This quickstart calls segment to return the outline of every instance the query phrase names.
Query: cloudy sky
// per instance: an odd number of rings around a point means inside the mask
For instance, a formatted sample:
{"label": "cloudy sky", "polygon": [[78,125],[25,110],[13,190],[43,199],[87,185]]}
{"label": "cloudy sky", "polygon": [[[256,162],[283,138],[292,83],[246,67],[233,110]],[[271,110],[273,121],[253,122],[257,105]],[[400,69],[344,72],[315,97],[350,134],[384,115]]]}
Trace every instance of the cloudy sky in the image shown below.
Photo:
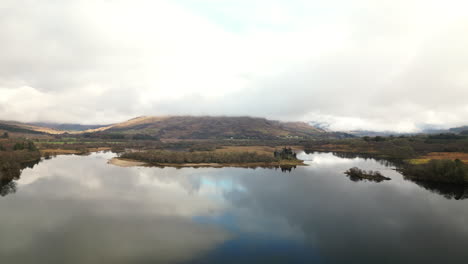
{"label": "cloudy sky", "polygon": [[251,115],[283,120],[317,121],[330,123],[333,129],[360,129],[414,131],[423,125],[448,126],[468,124],[468,2],[464,0],[379,0],[173,0],[169,1],[143,0],[0,0],[0,119],[27,121],[49,121],[75,123],[105,123],[116,122],[142,115]]}

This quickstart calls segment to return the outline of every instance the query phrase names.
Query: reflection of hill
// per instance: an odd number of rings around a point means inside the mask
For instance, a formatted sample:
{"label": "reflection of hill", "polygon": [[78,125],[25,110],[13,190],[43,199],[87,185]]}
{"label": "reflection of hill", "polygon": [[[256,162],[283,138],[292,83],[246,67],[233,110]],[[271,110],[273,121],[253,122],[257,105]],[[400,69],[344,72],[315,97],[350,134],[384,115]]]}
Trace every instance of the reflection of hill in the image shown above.
{"label": "reflection of hill", "polygon": [[468,198],[468,186],[459,184],[441,183],[425,181],[416,181],[409,178],[405,177],[406,180],[416,183],[419,186],[434,193],[438,194],[448,199],[463,200]]}

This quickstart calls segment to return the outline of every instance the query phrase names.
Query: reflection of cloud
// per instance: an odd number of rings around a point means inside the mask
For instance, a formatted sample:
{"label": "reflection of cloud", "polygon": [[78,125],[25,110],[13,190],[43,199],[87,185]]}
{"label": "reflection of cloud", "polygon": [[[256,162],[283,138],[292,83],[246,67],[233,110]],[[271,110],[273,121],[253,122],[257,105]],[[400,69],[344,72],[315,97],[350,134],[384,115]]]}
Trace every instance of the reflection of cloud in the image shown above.
{"label": "reflection of cloud", "polygon": [[[275,218],[282,217],[289,226],[301,231],[310,245],[318,248],[326,263],[346,263],[350,259],[358,263],[378,263],[384,259],[390,263],[405,263],[410,256],[414,262],[429,263],[454,262],[463,261],[467,255],[465,246],[468,241],[468,230],[465,224],[468,219],[468,208],[462,203],[453,203],[440,196],[429,193],[414,185],[407,182],[405,188],[401,188],[402,182],[393,180],[381,185],[374,185],[367,183],[357,185],[346,179],[338,162],[338,169],[331,166],[301,167],[295,170],[291,177],[285,177],[273,172],[259,172],[255,174],[243,173],[237,178],[247,191],[234,193],[228,196],[234,207],[239,207],[251,212],[257,212],[265,217]],[[363,169],[376,166],[377,162],[355,162]]]}
{"label": "reflection of cloud", "polygon": [[[0,229],[2,233],[0,254],[4,260],[10,258],[14,260],[8,263],[85,263],[136,263],[148,261],[152,263],[170,263],[188,260],[205,253],[223,242],[230,237],[226,232],[209,226],[195,224],[188,219],[177,217],[170,217],[160,216],[148,217],[142,212],[134,212],[115,215],[106,211],[92,213],[78,204],[72,205],[66,201],[29,202],[29,205],[15,204],[22,207],[23,211],[11,209],[9,215],[1,218]],[[15,228],[5,228],[7,222],[16,222]],[[122,206],[120,210],[126,210],[126,206]]]}
{"label": "reflection of cloud", "polygon": [[331,153],[319,153],[307,154],[304,152],[302,152],[298,154],[298,158],[302,160],[305,160],[308,165],[315,166],[335,166],[338,164],[351,164],[363,159],[346,159],[340,158],[336,156]]}
{"label": "reflection of cloud", "polygon": [[[64,263],[175,262],[199,259],[216,252],[229,242],[250,240],[268,247],[268,241],[283,242],[282,246],[274,249],[280,252],[300,244],[310,252],[319,252],[326,263],[344,263],[350,259],[360,263],[377,263],[383,260],[393,263],[403,263],[410,256],[415,263],[462,263],[466,256],[468,209],[462,201],[448,200],[401,179],[401,175],[393,172],[392,181],[377,185],[368,183],[356,184],[349,181],[342,172],[350,167],[349,163],[327,154],[313,154],[314,160],[323,160],[315,166],[299,167],[289,174],[267,169],[225,168],[221,169],[123,168],[106,165],[108,154],[100,153],[86,157],[62,156],[41,163],[32,170],[25,170],[19,182],[19,192],[2,198],[2,216],[0,220],[0,254],[6,262],[33,262],[33,256],[47,263]],[[367,170],[384,169],[380,163],[372,160],[352,159],[352,165]],[[82,183],[92,179],[99,181],[99,185]]]}
{"label": "reflection of cloud", "polygon": [[1,208],[9,214],[0,219],[0,231],[3,235],[0,239],[0,256],[11,257],[15,263],[31,262],[38,257],[43,263],[95,263],[160,262],[164,263],[186,261],[215,247],[230,237],[227,232],[216,227],[194,223],[191,219],[198,215],[209,215],[222,210],[223,205],[216,200],[206,198],[206,193],[213,191],[200,188],[198,194],[188,191],[178,180],[187,179],[181,174],[170,180],[164,178],[158,181],[158,171],[151,168],[119,168],[105,163],[110,154],[100,153],[85,157],[75,156],[62,156],[42,162],[32,170],[25,170],[19,182],[21,191]]}
{"label": "reflection of cloud", "polygon": [[[202,184],[199,176],[189,170],[170,168],[163,169],[157,168],[120,168],[106,164],[107,160],[112,157],[113,153],[101,153],[85,157],[79,156],[62,156],[42,162],[32,170],[25,170],[19,181],[23,194],[35,195],[33,186],[41,186],[40,190],[55,187],[51,195],[61,199],[91,198],[96,199],[111,199],[116,196],[123,200],[136,201],[150,208],[153,206],[157,208],[157,214],[179,215],[192,216],[220,210],[223,206],[218,200],[208,199],[208,195],[219,192],[218,188]],[[70,191],[70,186],[75,186]]]}

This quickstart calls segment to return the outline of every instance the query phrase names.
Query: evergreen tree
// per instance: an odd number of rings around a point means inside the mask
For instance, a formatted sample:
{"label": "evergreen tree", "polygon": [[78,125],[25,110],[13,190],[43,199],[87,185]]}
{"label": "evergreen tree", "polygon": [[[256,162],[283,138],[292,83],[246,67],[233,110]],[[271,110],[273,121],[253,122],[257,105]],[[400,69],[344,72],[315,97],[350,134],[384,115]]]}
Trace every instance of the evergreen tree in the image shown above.
{"label": "evergreen tree", "polygon": [[13,148],[13,150],[24,150],[24,142],[19,143],[19,142],[15,144]]}
{"label": "evergreen tree", "polygon": [[27,147],[29,151],[36,151],[37,149],[33,142],[31,141],[28,142],[28,147]]}

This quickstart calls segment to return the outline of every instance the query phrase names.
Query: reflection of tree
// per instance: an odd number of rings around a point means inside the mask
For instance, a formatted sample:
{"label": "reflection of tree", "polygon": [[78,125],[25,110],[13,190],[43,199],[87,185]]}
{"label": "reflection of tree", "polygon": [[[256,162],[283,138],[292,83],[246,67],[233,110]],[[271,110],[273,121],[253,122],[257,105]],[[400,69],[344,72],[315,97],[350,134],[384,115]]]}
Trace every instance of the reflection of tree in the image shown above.
{"label": "reflection of tree", "polygon": [[434,193],[438,194],[448,199],[453,199],[460,200],[468,198],[468,186],[465,182],[465,176],[468,172],[468,166],[459,160],[431,160],[427,163],[421,164],[411,164],[407,163],[397,167],[397,171],[401,173],[404,179],[415,183],[419,186]]}
{"label": "reflection of tree", "polygon": [[294,165],[282,165],[280,166],[275,166],[275,170],[279,169],[277,168],[281,169],[281,171],[285,173],[290,172],[294,169],[296,169],[296,166]]}
{"label": "reflection of tree", "polygon": [[41,160],[30,161],[21,163],[19,162],[8,160],[10,161],[5,161],[1,163],[0,168],[0,196],[5,196],[12,193],[15,193],[17,189],[17,185],[15,181],[19,179],[22,171],[25,168],[31,168]]}
{"label": "reflection of tree", "polygon": [[3,196],[16,192],[16,183],[13,181],[19,179],[21,172],[21,167],[16,163],[4,163],[0,168],[0,195]]}
{"label": "reflection of tree", "polygon": [[0,196],[5,196],[12,193],[15,193],[17,189],[17,185],[15,181],[12,180],[14,179],[8,180],[2,180],[4,179],[0,180]]}
{"label": "reflection of tree", "polygon": [[434,193],[438,194],[448,199],[463,200],[468,198],[468,186],[459,184],[443,183],[425,181],[421,181],[413,180],[407,177],[404,178],[407,180],[415,183],[419,186]]}
{"label": "reflection of tree", "polygon": [[341,152],[332,152],[333,155],[337,157],[350,159],[359,158],[367,160],[369,159],[374,160],[378,162],[382,165],[388,167],[392,167],[401,163],[401,160],[393,159],[385,159],[378,157],[374,155],[362,153],[362,154],[355,153]]}

